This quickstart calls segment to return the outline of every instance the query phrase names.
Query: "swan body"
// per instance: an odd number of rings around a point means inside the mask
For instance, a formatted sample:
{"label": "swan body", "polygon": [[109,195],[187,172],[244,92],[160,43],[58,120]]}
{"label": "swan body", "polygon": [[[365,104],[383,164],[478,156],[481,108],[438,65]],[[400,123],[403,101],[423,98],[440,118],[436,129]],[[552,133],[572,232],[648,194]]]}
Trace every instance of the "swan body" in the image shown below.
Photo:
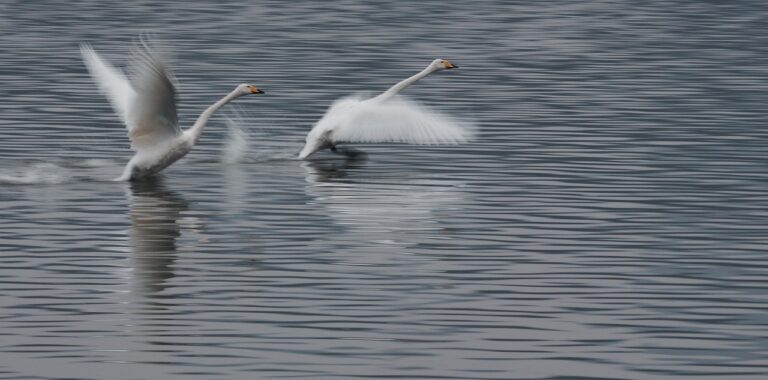
{"label": "swan body", "polygon": [[458,67],[447,60],[436,59],[420,72],[396,84],[385,92],[373,98],[349,97],[340,99],[333,104],[307,135],[305,144],[298,157],[303,160],[317,151],[329,148],[335,151],[336,144],[354,142],[366,143],[373,142],[397,142],[417,144],[457,144],[469,140],[473,133],[472,128],[459,122],[448,116],[430,110],[422,105],[398,96],[403,89],[434,72]]}
{"label": "swan body", "polygon": [[230,93],[206,109],[191,128],[183,131],[179,127],[172,73],[161,57],[142,42],[133,67],[133,78],[129,81],[123,73],[105,61],[87,44],[81,45],[81,53],[91,75],[101,91],[107,95],[115,111],[126,125],[132,148],[136,153],[126,166],[118,181],[133,180],[153,176],[187,154],[193,147],[199,138],[207,122],[216,111],[234,99],[247,94],[260,94],[264,92],[249,84],[241,84]]}

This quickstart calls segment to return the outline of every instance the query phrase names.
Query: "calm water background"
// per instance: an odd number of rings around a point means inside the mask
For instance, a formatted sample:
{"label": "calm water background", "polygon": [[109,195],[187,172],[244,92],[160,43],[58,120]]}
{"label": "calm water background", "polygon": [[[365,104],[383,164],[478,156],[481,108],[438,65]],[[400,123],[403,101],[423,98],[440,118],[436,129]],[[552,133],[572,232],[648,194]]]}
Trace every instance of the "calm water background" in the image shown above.
{"label": "calm water background", "polygon": [[[768,39],[765,2],[652,1],[538,2],[236,2],[76,1],[3,1],[0,12],[0,379],[252,379],[256,378],[549,379],[603,378],[618,379],[759,379],[768,377],[768,132]],[[88,41],[109,60],[123,65],[138,34],[148,32],[175,50],[181,120],[188,127],[202,109],[243,81],[255,83],[268,94],[237,99],[241,124],[250,135],[250,146],[233,154],[228,142],[225,112],[215,117],[192,154],[167,170],[162,180],[132,185],[112,182],[131,155],[123,127],[92,83],[79,56],[78,43]],[[325,152],[309,163],[292,160],[309,128],[334,99],[361,91],[381,91],[439,57],[452,59],[462,68],[428,77],[406,93],[449,114],[474,120],[483,130],[477,141],[460,147],[356,146],[369,154],[367,160],[347,161]]]}

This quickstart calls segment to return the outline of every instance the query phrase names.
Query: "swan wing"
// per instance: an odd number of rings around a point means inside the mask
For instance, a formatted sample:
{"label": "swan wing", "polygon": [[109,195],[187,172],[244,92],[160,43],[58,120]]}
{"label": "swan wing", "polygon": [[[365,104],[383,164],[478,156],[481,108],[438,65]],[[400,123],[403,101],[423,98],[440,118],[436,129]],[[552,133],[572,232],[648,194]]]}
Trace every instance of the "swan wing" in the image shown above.
{"label": "swan wing", "polygon": [[334,104],[332,111],[332,119],[335,125],[330,137],[335,142],[357,142],[362,143],[385,142],[393,142],[430,145],[435,144],[458,144],[468,141],[473,137],[475,129],[470,123],[464,122],[430,109],[425,106],[399,96],[383,101],[373,99],[362,101],[350,99],[345,99]]}
{"label": "swan wing", "polygon": [[127,126],[127,116],[130,105],[136,94],[129,81],[122,72],[105,61],[87,44],[81,44],[80,48],[83,59],[94,81],[99,88],[101,92],[107,96],[115,111]]}
{"label": "swan wing", "polygon": [[134,78],[132,83],[136,93],[130,104],[127,115],[126,122],[133,149],[137,151],[150,148],[163,143],[181,134],[179,125],[176,105],[174,80],[171,71],[161,56],[151,50],[146,44],[142,44],[138,49],[136,56],[131,68]]}
{"label": "swan wing", "polygon": [[129,81],[123,72],[102,59],[88,44],[81,44],[81,53],[91,75],[99,88],[109,99],[115,111],[125,124],[134,150],[138,151],[152,147],[180,134],[175,98],[175,90],[172,77],[164,61],[145,44],[139,47],[132,67],[133,81]]}

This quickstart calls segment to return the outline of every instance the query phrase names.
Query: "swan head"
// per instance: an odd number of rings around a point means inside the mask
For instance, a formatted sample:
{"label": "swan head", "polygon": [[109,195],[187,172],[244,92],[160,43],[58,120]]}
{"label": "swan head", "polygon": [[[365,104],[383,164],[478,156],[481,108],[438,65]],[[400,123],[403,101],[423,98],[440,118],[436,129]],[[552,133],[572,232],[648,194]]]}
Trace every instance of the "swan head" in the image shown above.
{"label": "swan head", "polygon": [[237,90],[240,96],[251,94],[264,94],[264,92],[253,85],[249,84],[240,84],[237,88]]}
{"label": "swan head", "polygon": [[430,65],[433,69],[435,71],[450,69],[458,68],[459,66],[452,63],[449,60],[445,59],[435,59]]}

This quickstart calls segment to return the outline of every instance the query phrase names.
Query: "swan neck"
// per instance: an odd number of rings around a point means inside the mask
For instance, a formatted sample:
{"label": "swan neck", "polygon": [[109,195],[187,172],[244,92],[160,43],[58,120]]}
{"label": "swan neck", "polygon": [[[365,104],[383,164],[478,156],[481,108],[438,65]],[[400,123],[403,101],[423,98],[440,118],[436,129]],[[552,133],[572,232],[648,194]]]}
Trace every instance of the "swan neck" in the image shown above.
{"label": "swan neck", "polygon": [[404,80],[399,82],[393,86],[385,92],[377,97],[380,100],[386,100],[391,98],[397,95],[404,89],[419,80],[435,71],[433,69],[430,65],[427,68],[416,74]]}
{"label": "swan neck", "polygon": [[239,91],[237,89],[222,98],[218,101],[207,108],[198,118],[195,123],[188,131],[188,132],[195,143],[198,140],[205,126],[212,115],[222,107],[233,100],[239,96]]}

